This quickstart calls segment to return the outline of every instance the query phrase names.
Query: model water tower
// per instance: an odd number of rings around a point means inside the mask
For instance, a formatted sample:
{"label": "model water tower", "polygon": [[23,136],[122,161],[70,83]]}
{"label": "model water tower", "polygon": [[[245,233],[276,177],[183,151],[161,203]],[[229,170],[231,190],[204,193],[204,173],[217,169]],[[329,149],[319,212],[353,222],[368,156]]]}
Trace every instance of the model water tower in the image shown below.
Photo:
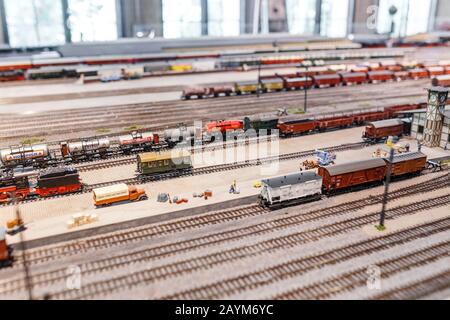
{"label": "model water tower", "polygon": [[433,87],[428,90],[428,105],[424,130],[423,141],[424,145],[431,147],[438,147],[440,143],[442,131],[443,119],[443,115],[447,100],[449,90],[445,88],[441,87]]}

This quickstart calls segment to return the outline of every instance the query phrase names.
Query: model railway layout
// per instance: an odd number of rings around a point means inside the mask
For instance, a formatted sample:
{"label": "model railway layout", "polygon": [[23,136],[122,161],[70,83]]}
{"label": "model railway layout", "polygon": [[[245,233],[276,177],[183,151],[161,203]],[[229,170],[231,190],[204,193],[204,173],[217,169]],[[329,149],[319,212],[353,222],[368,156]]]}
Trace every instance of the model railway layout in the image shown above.
{"label": "model railway layout", "polygon": [[[189,39],[130,39],[102,43],[82,41],[43,50],[1,49],[0,80],[4,82],[0,127],[0,299],[56,300],[61,299],[237,300],[354,299],[421,299],[448,298],[450,234],[450,117],[448,89],[450,85],[450,55],[446,35],[415,35],[398,41],[393,34],[367,36],[363,44],[353,43],[360,35],[338,39],[267,34]],[[123,32],[127,32],[129,20],[138,7],[136,2],[127,14]],[[355,5],[353,22],[360,18],[360,8]],[[316,20],[328,14],[324,9]],[[432,5],[439,14],[442,6]],[[208,24],[202,32],[214,29]]]}

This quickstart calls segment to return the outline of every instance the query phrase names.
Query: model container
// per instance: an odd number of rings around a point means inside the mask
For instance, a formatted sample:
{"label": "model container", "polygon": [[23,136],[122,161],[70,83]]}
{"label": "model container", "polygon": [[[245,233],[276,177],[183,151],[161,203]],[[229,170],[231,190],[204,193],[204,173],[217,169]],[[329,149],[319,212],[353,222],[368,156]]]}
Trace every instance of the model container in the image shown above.
{"label": "model container", "polygon": [[8,260],[9,260],[9,252],[8,247],[6,241],[6,229],[2,226],[0,226],[0,262],[4,262]]}
{"label": "model container", "polygon": [[[420,152],[401,154],[394,156],[392,163],[391,175],[394,177],[409,175],[414,174],[419,174],[425,168],[427,161],[427,156]],[[387,158],[385,160],[388,165],[391,161]]]}
{"label": "model container", "polygon": [[192,164],[191,155],[187,151],[181,150],[179,151],[175,150],[171,152],[159,153],[145,153],[137,155],[137,161],[138,165],[137,169],[140,174],[144,175],[148,175],[179,172],[187,171],[192,169]]}
{"label": "model container", "polygon": [[284,176],[267,179],[262,181],[262,188],[260,196],[260,201],[262,205],[270,207],[278,205],[285,205],[302,202],[309,200],[319,199],[321,197],[322,189],[322,177],[311,171],[307,171]]}
{"label": "model container", "polygon": [[120,184],[96,189],[93,190],[93,197],[95,206],[99,207],[104,206],[108,206],[116,203],[128,201],[139,201],[147,199],[147,195],[143,189],[139,189],[134,186],[129,186],[125,184]]}
{"label": "model container", "polygon": [[385,176],[387,167],[385,162],[383,159],[377,158],[378,159],[373,159],[326,167],[319,167],[318,173],[323,179],[323,188],[327,193],[331,193],[331,192],[349,188],[383,181]]}
{"label": "model container", "polygon": [[388,120],[384,120],[370,123],[366,126],[365,131],[363,135],[363,140],[373,141],[377,141],[388,138],[390,136],[400,136],[404,134],[405,128],[405,124],[402,120],[396,119],[390,119]]}

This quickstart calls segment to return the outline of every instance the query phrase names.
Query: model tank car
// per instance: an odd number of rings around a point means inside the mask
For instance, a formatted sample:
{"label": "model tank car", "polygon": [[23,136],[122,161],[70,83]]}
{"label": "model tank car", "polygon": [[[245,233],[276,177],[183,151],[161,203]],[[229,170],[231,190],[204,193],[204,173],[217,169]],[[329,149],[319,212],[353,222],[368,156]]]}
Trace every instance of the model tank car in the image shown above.
{"label": "model tank car", "polygon": [[10,148],[0,149],[0,159],[5,167],[13,167],[19,165],[28,165],[41,164],[46,162],[50,160],[50,155],[48,145],[44,144],[37,144],[39,145],[17,146],[11,146]]}
{"label": "model tank car", "polygon": [[111,142],[108,138],[102,138],[100,139],[94,139],[83,141],[71,142],[69,143],[65,142],[61,142],[60,146],[62,156],[66,159],[71,159],[75,161],[83,160],[87,160],[100,157],[103,158],[109,154]]}
{"label": "model tank car", "polygon": [[260,201],[261,205],[272,208],[300,203],[308,201],[317,200],[321,198],[322,190],[322,177],[311,171],[307,171],[289,175],[267,179],[262,181],[262,189],[260,195]]}
{"label": "model tank car", "polygon": [[184,126],[180,126],[179,128],[173,129],[169,129],[164,131],[164,137],[165,143],[167,143],[170,148],[172,148],[180,144],[194,145],[194,141],[202,141],[202,129],[192,126],[188,127]]}
{"label": "model tank car", "polygon": [[137,171],[142,175],[169,174],[178,174],[184,172],[190,171],[192,168],[192,162],[190,153],[182,150],[177,151],[173,150],[172,152],[158,153],[145,153],[137,155]]}
{"label": "model tank car", "polygon": [[119,137],[119,142],[120,148],[125,154],[129,154],[133,152],[139,152],[157,150],[163,146],[160,142],[159,135],[149,132],[139,133],[141,132],[133,132],[129,134]]}

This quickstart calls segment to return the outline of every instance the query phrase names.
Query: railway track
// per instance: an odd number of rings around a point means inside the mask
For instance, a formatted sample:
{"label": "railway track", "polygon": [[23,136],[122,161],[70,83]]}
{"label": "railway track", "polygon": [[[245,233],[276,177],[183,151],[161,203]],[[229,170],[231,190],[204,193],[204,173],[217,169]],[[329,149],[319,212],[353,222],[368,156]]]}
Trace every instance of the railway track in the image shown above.
{"label": "railway track", "polygon": [[370,299],[375,300],[416,300],[439,291],[446,290],[450,287],[450,269],[445,271],[437,274],[427,278],[410,284],[402,287],[394,288],[396,289],[380,294]]}
{"label": "railway track", "polygon": [[[277,161],[286,161],[310,156],[315,154],[316,150],[310,150],[308,151],[304,151],[280,155],[278,156],[271,156],[263,158],[232,163],[196,168],[189,171],[181,172],[174,172],[166,174],[161,174],[150,176],[143,176],[109,182],[89,185],[87,188],[89,191],[93,189],[121,183],[131,184],[136,185],[178,177],[203,175],[208,174],[239,169],[273,163]],[[366,143],[354,143],[333,147],[323,148],[324,151],[331,152],[337,152],[349,150],[355,150],[363,148],[368,145]]]}
{"label": "railway track", "polygon": [[[84,189],[78,192],[69,194],[59,195],[42,198],[32,198],[21,201],[20,204],[31,203],[41,201],[47,201],[51,199],[63,198],[90,192],[94,189],[122,183],[133,185],[140,185],[170,179],[192,176],[196,176],[220,172],[234,170],[249,167],[258,166],[271,163],[275,161],[285,161],[310,156],[315,154],[315,150],[310,150],[295,153],[285,154],[278,156],[272,156],[264,158],[226,164],[196,168],[181,172],[173,172],[148,176],[139,176],[118,180],[101,183],[86,185]],[[327,148],[323,148],[324,151],[335,152],[349,150],[355,150],[364,148],[368,143],[356,143]],[[111,167],[126,164],[134,163],[135,159],[118,159],[107,164],[104,167]],[[81,171],[88,171],[98,169],[98,162],[84,167],[77,167]],[[0,208],[17,205],[13,202],[0,204]]]}
{"label": "railway track", "polygon": [[[427,237],[437,233],[448,231],[450,224],[450,218],[445,218],[406,230],[368,240],[359,242],[331,250],[325,252],[317,255],[313,255],[269,267],[218,282],[184,291],[175,294],[162,297],[162,299],[189,300],[214,299],[223,298],[249,290],[254,290],[263,286],[302,275],[310,271],[324,267],[328,265],[333,265],[359,257],[386,249],[418,239]],[[103,290],[99,286],[92,288],[92,286],[88,289],[92,290],[90,296],[91,296],[96,287],[96,292],[111,290],[110,284],[106,284]],[[152,281],[147,277],[140,277],[143,283]],[[122,282],[129,288],[133,283]],[[71,296],[77,296],[74,291]]]}
{"label": "railway track", "polygon": [[[220,149],[225,149],[234,147],[250,145],[255,143],[257,144],[261,143],[277,141],[280,137],[273,135],[269,136],[263,136],[253,139],[244,139],[236,141],[231,142],[215,143],[197,146],[182,148],[193,154],[200,152],[212,151]],[[102,169],[125,165],[133,164],[137,162],[136,154],[133,156],[127,156],[116,159],[99,162],[97,161],[90,163],[79,165],[75,165],[79,172],[85,172]],[[174,149],[164,148],[161,150],[172,150]]]}
{"label": "railway track", "polygon": [[[170,235],[174,233],[181,232],[225,222],[240,220],[252,217],[263,215],[270,211],[257,205],[251,205],[245,207],[187,218],[162,224],[152,225],[93,238],[61,245],[54,247],[34,250],[26,252],[26,259],[28,264],[33,265],[40,263],[51,261],[55,259],[80,253],[109,247],[115,245],[119,245]],[[334,216],[342,215],[347,213],[356,211],[368,206],[377,204],[381,202],[383,197],[380,193],[379,195],[367,197],[322,209],[310,211],[305,213],[284,216],[269,224],[267,228],[283,227],[286,223],[295,224],[305,223]],[[424,182],[418,185],[414,185],[400,189],[390,193],[388,199],[392,201],[407,196],[424,193],[430,190],[435,190],[441,188],[449,187],[448,177],[445,175]],[[23,263],[21,256],[17,254],[15,259],[15,264],[19,266]]]}
{"label": "railway track", "polygon": [[[354,290],[355,288],[366,286],[368,278],[367,267],[363,268],[359,268],[353,271],[306,286],[297,288],[284,293],[274,296],[272,300],[311,300],[328,299],[333,296]],[[395,258],[377,262],[376,266],[382,270],[382,275],[385,279],[397,274],[404,272],[416,267],[423,266],[438,260],[450,257],[450,241],[446,241],[441,243],[429,246],[425,248],[413,251]],[[448,282],[450,287],[450,276]]]}
{"label": "railway track", "polygon": [[[99,108],[93,108],[92,111],[79,109],[77,115],[68,116],[57,113],[31,117],[25,116],[9,119],[4,123],[0,123],[0,138],[5,140],[22,138],[29,136],[31,130],[34,136],[46,136],[60,134],[68,135],[68,128],[73,127],[76,132],[94,130],[101,128],[122,128],[128,125],[140,125],[144,128],[153,131],[163,130],[169,127],[173,127],[182,122],[198,120],[206,120],[241,116],[266,112],[272,112],[278,108],[289,107],[298,107],[298,102],[303,96],[303,92],[288,92],[281,101],[278,93],[272,93],[260,98],[248,96],[242,96],[236,99],[207,101],[194,101],[168,104],[160,103],[124,106],[119,109],[112,107],[107,108],[103,111]],[[383,93],[383,100],[414,97],[421,98],[421,93],[417,91],[417,86],[409,89],[399,86],[401,94],[385,95],[380,85],[378,91],[366,91],[364,97],[360,97],[338,92],[333,94],[316,96],[311,97],[309,103],[311,107],[322,105],[328,105],[331,100],[335,105],[366,101],[370,103],[379,99]],[[20,123],[23,128],[18,127],[16,123]],[[244,103],[246,108],[241,108]],[[42,119],[33,117],[44,117]]]}
{"label": "railway track", "polygon": [[[287,236],[260,242],[254,245],[240,247],[196,258],[194,270],[191,269],[190,259],[172,264],[156,273],[154,280],[173,276],[174,272],[180,274],[206,268],[208,266],[220,264],[234,260],[257,255],[272,250],[287,248],[314,241],[350,230],[371,222],[379,213],[375,213],[359,218],[355,218],[356,222],[351,219],[335,224],[328,225]],[[145,262],[192,250],[248,237],[272,232],[281,229],[294,226],[305,221],[293,221],[288,218],[286,222],[280,219],[275,223],[263,223],[240,229],[174,243],[110,258],[103,259],[80,265],[84,276],[98,273],[140,262]],[[423,210],[432,206],[441,206],[443,200],[450,201],[450,195],[430,200],[425,203],[416,203],[409,206],[404,212],[398,207],[388,212],[392,215],[402,215],[410,212]],[[44,285],[65,279],[65,268],[33,276],[33,285]],[[24,284],[21,278],[14,283],[0,283],[3,288],[10,288],[10,293],[18,288],[23,288]],[[302,215],[297,215],[297,220],[301,219]],[[9,293],[0,291],[0,294]]]}

